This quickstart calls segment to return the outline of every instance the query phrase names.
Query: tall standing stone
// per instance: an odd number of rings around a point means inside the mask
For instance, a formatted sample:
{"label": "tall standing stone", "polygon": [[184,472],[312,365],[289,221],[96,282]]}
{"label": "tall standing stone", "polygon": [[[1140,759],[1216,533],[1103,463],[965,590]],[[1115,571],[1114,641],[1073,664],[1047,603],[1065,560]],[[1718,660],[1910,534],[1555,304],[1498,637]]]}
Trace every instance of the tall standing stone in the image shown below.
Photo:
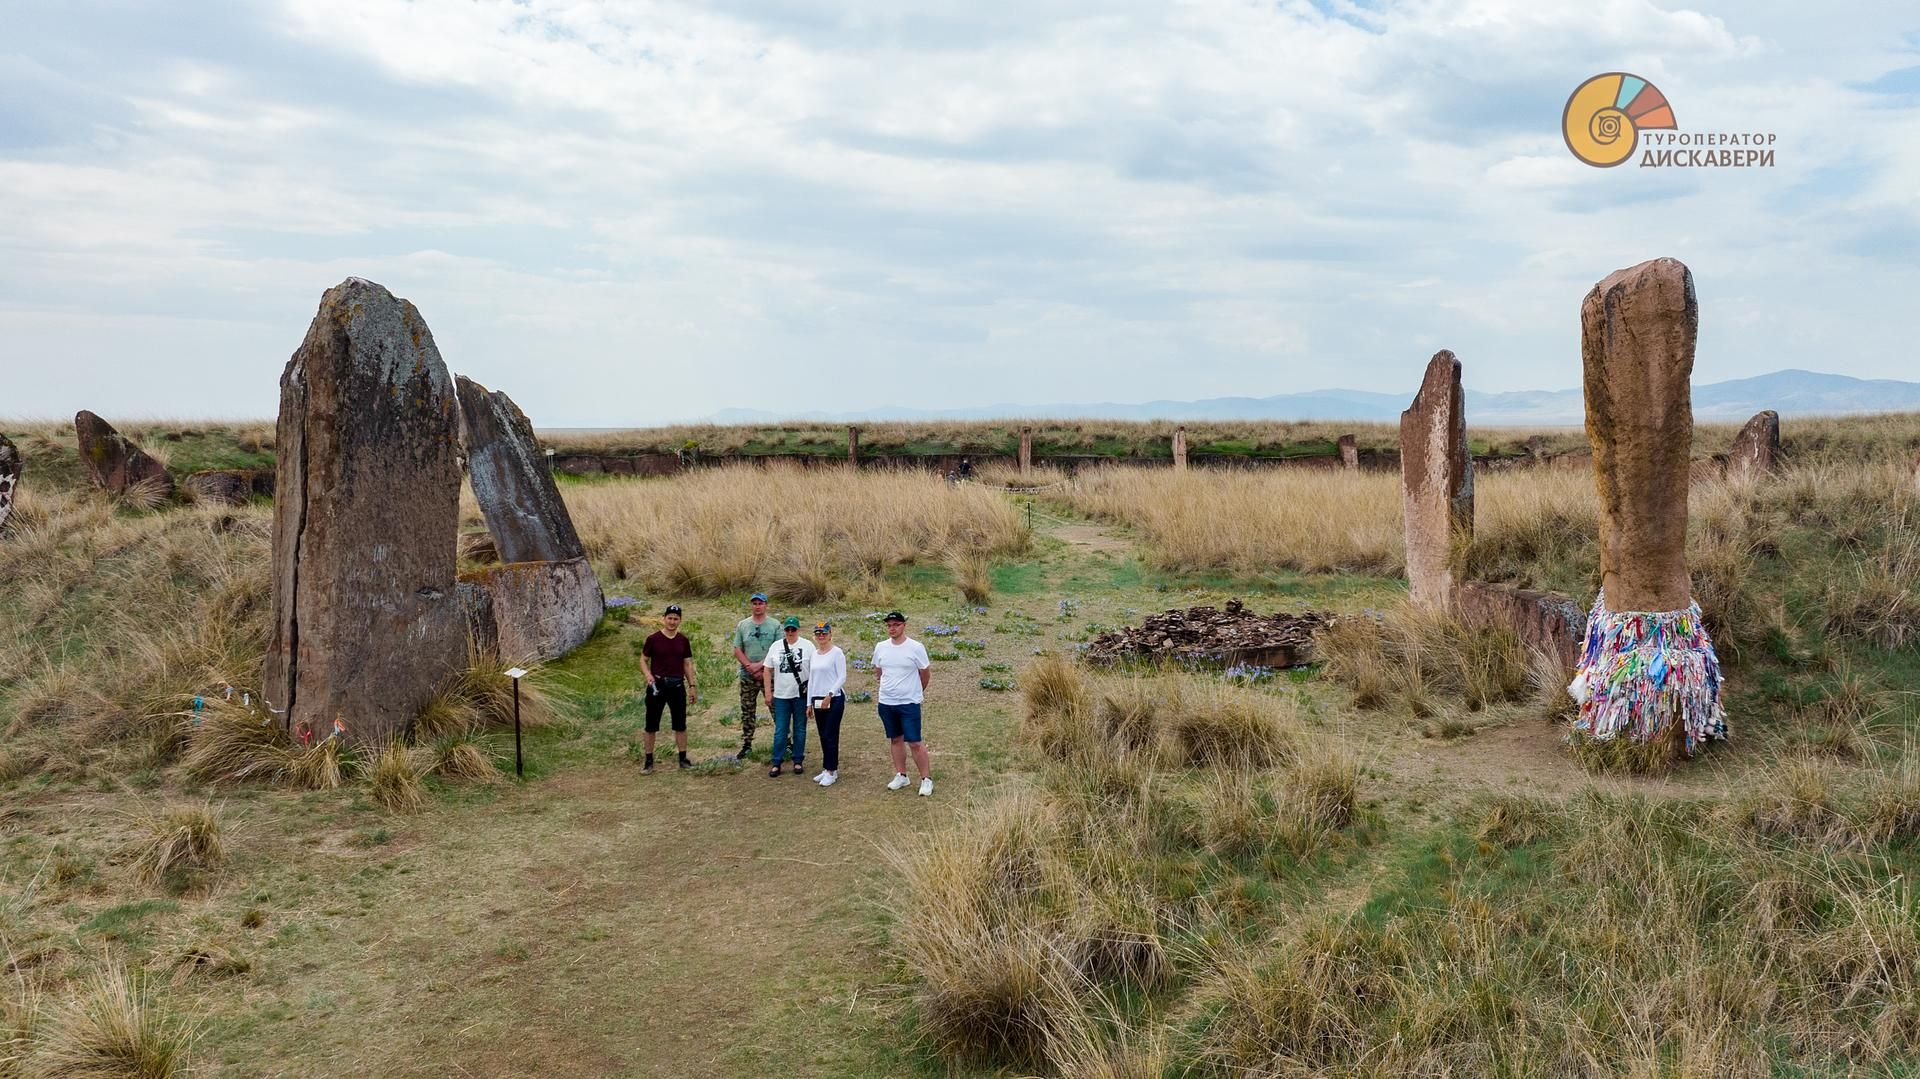
{"label": "tall standing stone", "polygon": [[1690,386],[1699,310],[1689,270],[1676,259],[1660,258],[1612,273],[1587,294],[1581,307],[1586,420],[1600,505],[1600,570],[1607,608],[1616,611],[1678,611],[1690,605],[1690,589],[1685,554],[1692,431]]}
{"label": "tall standing stone", "polygon": [[1401,418],[1400,432],[1407,573],[1414,602],[1430,609],[1448,610],[1458,576],[1459,560],[1472,536],[1474,514],[1472,465],[1466,430],[1460,363],[1451,351],[1441,350],[1430,359],[1420,390]]}
{"label": "tall standing stone", "polygon": [[1777,469],[1780,450],[1779,414],[1772,410],[1764,410],[1751,418],[1736,436],[1726,462],[1726,476],[1730,479],[1745,479],[1771,474]]}
{"label": "tall standing stone", "polygon": [[428,697],[466,660],[465,621],[455,588],[460,473],[455,389],[427,326],[415,307],[372,282],[352,277],[324,293],[308,334],[283,371],[278,426],[272,593],[273,624],[262,694],[295,734],[321,739],[338,730],[359,743],[379,742],[407,729]]}
{"label": "tall standing stone", "polygon": [[462,443],[467,455],[469,482],[502,562],[559,561],[583,557],[586,553],[527,417],[503,391],[493,391],[462,375],[455,380]]}
{"label": "tall standing stone", "polygon": [[1024,477],[1030,475],[1032,467],[1032,430],[1030,426],[1022,426],[1020,435],[1018,460],[1020,475]]}
{"label": "tall standing stone", "polygon": [[1188,466],[1188,452],[1186,430],[1184,426],[1178,426],[1173,434],[1172,439],[1172,457],[1174,470],[1185,471]]}
{"label": "tall standing stone", "polygon": [[0,432],[0,530],[4,528],[12,512],[23,466],[22,459],[18,449],[4,434]]}
{"label": "tall standing stone", "polygon": [[1349,470],[1358,470],[1357,440],[1355,434],[1342,434],[1337,441],[1337,446],[1340,463],[1343,468]]}
{"label": "tall standing stone", "polygon": [[113,494],[123,494],[136,490],[143,491],[158,499],[164,499],[174,493],[174,482],[167,468],[95,413],[81,409],[74,420],[79,452],[95,484]]}
{"label": "tall standing stone", "polygon": [[852,467],[858,467],[859,459],[859,443],[860,427],[850,425],[847,429],[847,454],[848,464]]}

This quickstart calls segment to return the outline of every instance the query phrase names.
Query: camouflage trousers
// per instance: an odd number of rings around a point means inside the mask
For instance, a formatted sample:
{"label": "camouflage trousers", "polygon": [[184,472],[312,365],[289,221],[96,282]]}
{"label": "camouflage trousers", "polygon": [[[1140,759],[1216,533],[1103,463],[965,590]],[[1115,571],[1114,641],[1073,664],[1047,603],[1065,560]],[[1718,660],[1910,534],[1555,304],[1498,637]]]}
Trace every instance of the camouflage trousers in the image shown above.
{"label": "camouflage trousers", "polygon": [[757,726],[756,707],[757,700],[763,693],[763,685],[760,679],[743,677],[739,681],[740,705],[740,724],[743,752],[750,747]]}

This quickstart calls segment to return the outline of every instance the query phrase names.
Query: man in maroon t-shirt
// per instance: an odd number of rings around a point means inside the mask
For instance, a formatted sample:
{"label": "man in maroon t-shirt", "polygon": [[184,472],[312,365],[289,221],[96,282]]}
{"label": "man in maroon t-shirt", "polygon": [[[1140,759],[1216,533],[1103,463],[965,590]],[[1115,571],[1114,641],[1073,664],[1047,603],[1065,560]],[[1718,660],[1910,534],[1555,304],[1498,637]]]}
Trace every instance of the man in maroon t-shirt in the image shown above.
{"label": "man in maroon t-shirt", "polygon": [[655,743],[663,711],[671,708],[672,724],[678,755],[678,765],[682,770],[691,767],[687,754],[686,714],[689,701],[698,701],[691,644],[679,631],[683,612],[679,604],[665,607],[661,630],[650,635],[643,643],[640,660],[647,685],[645,709],[645,759],[643,774],[653,773]]}

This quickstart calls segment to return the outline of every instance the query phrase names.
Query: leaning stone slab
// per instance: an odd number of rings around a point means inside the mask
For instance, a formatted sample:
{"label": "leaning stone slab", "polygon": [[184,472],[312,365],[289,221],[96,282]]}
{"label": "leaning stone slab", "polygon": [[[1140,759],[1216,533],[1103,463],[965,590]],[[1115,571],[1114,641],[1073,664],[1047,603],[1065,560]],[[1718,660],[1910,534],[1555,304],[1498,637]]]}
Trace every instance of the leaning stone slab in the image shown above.
{"label": "leaning stone slab", "polygon": [[1771,474],[1777,470],[1780,452],[1779,414],[1772,410],[1764,410],[1751,418],[1736,436],[1726,462],[1726,475],[1728,479],[1743,480]]}
{"label": "leaning stone slab", "polygon": [[561,561],[513,563],[471,571],[460,576],[462,590],[481,589],[488,595],[489,614],[479,617],[469,610],[469,624],[493,626],[494,640],[479,643],[493,645],[502,661],[551,660],[567,654],[587,640],[604,611],[604,600],[596,576],[585,557]]}
{"label": "leaning stone slab", "polygon": [[92,412],[81,409],[74,421],[80,455],[96,485],[114,494],[124,494],[134,490],[146,491],[159,500],[174,494],[174,481],[165,466],[117,431],[111,424]]}
{"label": "leaning stone slab", "polygon": [[462,375],[455,380],[460,409],[461,433],[468,460],[469,482],[503,562],[558,561],[583,557],[584,549],[527,417],[504,392],[494,391]]}
{"label": "leaning stone slab", "polygon": [[243,504],[251,498],[254,488],[253,472],[249,470],[208,470],[188,474],[181,483],[183,488],[195,501],[232,505]]}
{"label": "leaning stone slab", "polygon": [[4,434],[0,434],[0,529],[4,528],[13,511],[23,465],[22,458],[17,448]]}
{"label": "leaning stone slab", "polygon": [[376,744],[406,731],[425,701],[467,660],[465,621],[455,590],[459,489],[458,429],[453,384],[426,324],[414,306],[373,282],[352,277],[324,293],[308,334],[283,371],[278,429],[272,594],[273,621],[262,694],[296,736],[326,737],[338,728],[354,741]]}
{"label": "leaning stone slab", "polygon": [[1407,570],[1413,602],[1431,609],[1448,609],[1457,575],[1459,560],[1471,538],[1474,518],[1472,463],[1466,433],[1460,363],[1451,351],[1441,350],[1430,359],[1420,390],[1401,418],[1400,437]]}
{"label": "leaning stone slab", "polygon": [[1692,600],[1685,554],[1692,427],[1690,381],[1698,324],[1698,303],[1689,270],[1679,261],[1664,257],[1610,274],[1589,291],[1581,307],[1585,403],[1600,511],[1600,589],[1586,625],[1579,668],[1568,692],[1581,704],[1572,734],[1600,742],[1623,736],[1633,743],[1669,743],[1676,754],[1690,755],[1701,742],[1726,737],[1719,665],[1699,607]]}

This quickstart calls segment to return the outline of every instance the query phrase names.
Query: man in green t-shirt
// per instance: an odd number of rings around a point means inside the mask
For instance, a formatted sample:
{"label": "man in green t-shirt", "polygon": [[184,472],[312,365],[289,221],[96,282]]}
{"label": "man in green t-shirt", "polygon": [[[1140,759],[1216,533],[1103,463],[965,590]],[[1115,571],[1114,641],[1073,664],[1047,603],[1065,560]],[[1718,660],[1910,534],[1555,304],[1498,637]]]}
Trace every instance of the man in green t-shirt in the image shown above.
{"label": "man in green t-shirt", "polygon": [[768,616],[767,596],[756,591],[749,600],[751,615],[737,623],[732,639],[733,650],[739,665],[740,719],[742,742],[737,758],[744,761],[749,755],[756,726],[756,702],[762,691],[763,660],[774,641],[781,636],[781,628]]}

